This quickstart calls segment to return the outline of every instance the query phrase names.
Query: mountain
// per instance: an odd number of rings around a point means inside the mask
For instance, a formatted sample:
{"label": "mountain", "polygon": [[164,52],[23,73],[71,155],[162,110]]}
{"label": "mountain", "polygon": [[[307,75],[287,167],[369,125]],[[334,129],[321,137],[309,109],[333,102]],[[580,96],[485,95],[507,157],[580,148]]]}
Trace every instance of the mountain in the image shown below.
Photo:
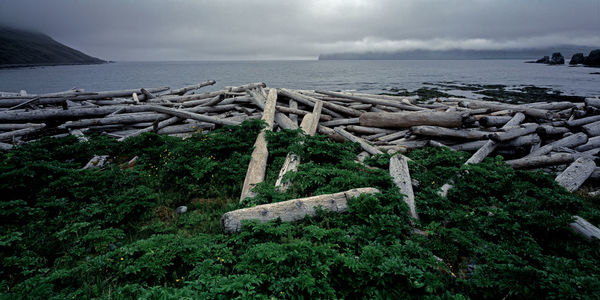
{"label": "mountain", "polygon": [[41,33],[0,26],[0,67],[11,67],[26,66],[49,65],[76,64],[97,64],[106,62],[98,58],[92,57],[58,42],[46,35]]}
{"label": "mountain", "polygon": [[545,48],[518,49],[498,50],[462,50],[458,49],[450,50],[418,50],[387,52],[368,52],[358,53],[354,52],[323,54],[319,55],[319,60],[458,60],[481,59],[537,59],[544,56],[549,56],[555,52],[561,52],[565,58],[570,59],[573,54],[578,53],[588,53],[592,50],[599,47],[565,45]]}

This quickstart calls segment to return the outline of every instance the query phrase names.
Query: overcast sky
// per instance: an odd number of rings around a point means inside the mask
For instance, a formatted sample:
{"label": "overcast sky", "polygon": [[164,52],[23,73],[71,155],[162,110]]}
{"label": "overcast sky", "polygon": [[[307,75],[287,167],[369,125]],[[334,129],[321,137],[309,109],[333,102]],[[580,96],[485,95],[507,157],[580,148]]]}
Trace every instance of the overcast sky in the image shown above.
{"label": "overcast sky", "polygon": [[35,29],[48,34],[59,41],[93,56],[110,60],[192,60],[215,59],[315,59],[320,53],[430,49],[495,49],[541,47],[562,44],[600,46],[600,0],[288,0],[92,0],[0,0],[0,22],[13,26]]}

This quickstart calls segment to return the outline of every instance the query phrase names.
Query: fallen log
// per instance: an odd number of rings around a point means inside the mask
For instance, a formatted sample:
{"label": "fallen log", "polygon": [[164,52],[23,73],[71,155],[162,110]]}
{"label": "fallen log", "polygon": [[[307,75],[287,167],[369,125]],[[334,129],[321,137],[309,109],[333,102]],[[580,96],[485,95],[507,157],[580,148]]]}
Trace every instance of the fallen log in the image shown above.
{"label": "fallen log", "polygon": [[267,126],[261,130],[256,139],[250,161],[242,188],[242,192],[240,196],[240,201],[248,197],[254,197],[255,193],[251,191],[256,185],[264,180],[267,162],[268,154],[267,144],[265,138],[265,132],[273,130],[275,110],[275,106],[277,101],[277,91],[274,89],[270,89],[265,104],[262,118],[267,124]]}
{"label": "fallen log", "polygon": [[334,131],[346,139],[352,142],[358,143],[360,145],[362,149],[366,151],[372,155],[380,154],[384,153],[382,152],[362,139],[353,135],[350,133],[346,131],[341,127],[337,127],[333,129],[335,130]]}
{"label": "fallen log", "polygon": [[410,215],[415,219],[420,219],[416,211],[415,199],[409,170],[407,162],[408,158],[400,154],[396,154],[390,158],[389,169],[389,174],[393,179],[394,183],[399,189],[401,194],[406,195],[403,199],[408,206]]}
{"label": "fallen log", "polygon": [[15,137],[27,135],[35,132],[45,127],[45,123],[44,125],[43,123],[39,126],[28,128],[19,129],[2,133],[0,133],[0,141],[6,141],[11,139]]}
{"label": "fallen log", "polygon": [[536,130],[537,133],[541,135],[547,136],[551,136],[562,135],[571,131],[568,128],[549,125],[543,124],[545,125],[540,125]]}
{"label": "fallen log", "polygon": [[478,120],[481,125],[485,127],[497,127],[502,126],[508,122],[513,117],[509,116],[484,116]]}
{"label": "fallen log", "polygon": [[[530,134],[528,135],[522,136],[509,141],[500,143],[496,143],[496,148],[514,148],[530,146],[540,142],[540,137],[536,134]],[[476,140],[478,141],[473,141],[449,146],[451,149],[459,151],[465,151],[469,152],[476,151],[483,147],[483,146],[490,141],[482,140]]]}
{"label": "fallen log", "polygon": [[541,147],[527,155],[526,157],[531,157],[543,155],[549,153],[554,149],[558,147],[562,147],[573,148],[579,145],[586,143],[588,139],[587,135],[583,133],[578,133],[566,137]]}
{"label": "fallen log", "polygon": [[535,118],[546,119],[551,119],[553,113],[548,110],[527,107],[525,106],[508,104],[496,102],[489,101],[473,100],[470,99],[461,101],[459,105],[470,108],[488,108],[495,111],[510,110],[524,113],[524,114]]}
{"label": "fallen log", "polygon": [[[464,163],[465,165],[472,164],[476,164],[481,162],[486,157],[495,150],[499,142],[500,143],[504,140],[497,140],[490,137],[490,139],[480,148]],[[520,113],[516,113],[508,122],[506,122],[502,129],[506,129],[511,127],[516,126],[522,122],[525,118],[524,114]],[[521,137],[526,134],[523,134],[517,137]],[[510,138],[513,140],[515,140],[515,138]],[[511,139],[506,139],[505,141]]]}
{"label": "fallen log", "polygon": [[578,151],[583,152],[581,151],[586,151],[597,148],[600,148],[600,136],[594,136],[596,137],[589,138],[587,142],[587,143],[584,144],[576,147],[575,150]]}
{"label": "fallen log", "polygon": [[600,136],[600,121],[595,121],[597,122],[589,123],[587,124],[582,126],[583,131],[589,136]]}
{"label": "fallen log", "polygon": [[600,229],[579,216],[574,216],[575,222],[574,222],[570,224],[569,225],[572,230],[588,239],[593,239],[600,240]]}
{"label": "fallen log", "polygon": [[576,127],[584,125],[591,123],[600,121],[600,115],[595,115],[597,116],[592,116],[578,119],[570,120],[569,120],[566,122],[567,126],[572,127]]}
{"label": "fallen log", "polygon": [[342,93],[316,90],[315,92],[321,94],[340,98],[344,98],[354,100],[365,103],[376,105],[383,105],[392,107],[396,107],[404,110],[415,111],[419,111],[426,110],[424,108],[412,105],[408,105],[404,103],[392,101],[381,99],[372,98],[355,96]]}
{"label": "fallen log", "polygon": [[496,142],[502,142],[506,141],[525,135],[535,132],[538,127],[538,124],[524,124],[519,127],[515,127],[508,129],[504,129],[507,131],[501,132],[493,133],[489,135],[490,139]]}
{"label": "fallen log", "polygon": [[231,211],[224,214],[221,218],[221,222],[224,232],[229,233],[239,232],[242,228],[242,221],[247,220],[255,220],[262,223],[277,219],[280,219],[284,222],[291,222],[300,220],[308,216],[314,216],[318,207],[326,211],[338,212],[342,213],[347,211],[348,201],[363,194],[374,194],[379,193],[379,190],[372,188],[358,188],[342,192],[290,200]]}
{"label": "fallen log", "polygon": [[375,127],[371,127],[352,125],[350,125],[345,128],[349,131],[350,131],[361,134],[377,134],[381,133],[386,134],[394,133],[398,132],[396,130],[386,129]]}
{"label": "fallen log", "polygon": [[211,80],[204,82],[193,85],[188,86],[173,90],[168,94],[172,95],[182,95],[189,91],[199,89],[206,86],[214,85],[216,83],[214,80]]}
{"label": "fallen log", "polygon": [[160,121],[167,119],[171,116],[167,114],[149,113],[129,113],[127,114],[121,114],[99,118],[86,119],[77,121],[70,121],[66,122],[58,128],[71,128],[86,127],[102,125],[121,124],[127,124],[145,122],[153,122],[157,120]]}
{"label": "fallen log", "polygon": [[451,129],[443,127],[435,126],[414,126],[410,128],[414,134],[427,136],[440,137],[449,137],[465,139],[483,139],[488,137],[490,133],[482,131],[477,130],[465,129]]}
{"label": "fallen log", "polygon": [[188,111],[169,108],[157,106],[150,106],[150,109],[157,112],[167,114],[181,118],[186,119],[191,119],[203,122],[207,122],[215,124],[224,125],[238,125],[242,122],[231,121],[227,120],[199,114]]}
{"label": "fallen log", "polygon": [[[266,103],[265,93],[262,87],[258,87],[255,89],[245,91],[251,95],[253,100],[256,105],[264,111]],[[284,114],[275,110],[274,115],[274,120],[281,128],[286,129],[296,129],[299,127],[290,119]]]}
{"label": "fallen log", "polygon": [[584,101],[585,105],[591,107],[600,108],[600,99],[596,98],[585,98]]}
{"label": "fallen log", "polygon": [[530,157],[526,157],[518,159],[510,160],[506,161],[506,163],[515,169],[521,169],[536,168],[553,165],[557,165],[570,163],[574,161],[574,155],[567,153],[555,153],[557,154],[543,155]]}
{"label": "fallen log", "polygon": [[590,176],[593,172],[596,167],[595,163],[593,158],[585,157],[581,157],[576,160],[565,170],[554,179],[558,184],[566,189],[571,192],[576,191]]}
{"label": "fallen log", "polygon": [[323,126],[332,126],[349,125],[360,124],[360,122],[359,118],[351,118],[349,119],[336,119],[322,123]]}
{"label": "fallen log", "polygon": [[[305,95],[286,89],[278,89],[278,94],[279,94],[293,100],[297,101],[297,102],[307,106],[313,108],[315,103],[318,99],[313,98],[309,96]],[[322,112],[336,118],[342,118],[343,116],[336,112],[331,110],[331,109],[324,107],[322,110]]]}
{"label": "fallen log", "polygon": [[378,113],[372,112],[363,113],[359,118],[361,126],[400,128],[404,128],[422,125],[428,125],[448,127],[460,127],[465,113],[459,112],[452,112],[448,113],[444,112],[420,111],[417,112]]}
{"label": "fallen log", "polygon": [[[296,117],[296,123],[297,121],[297,116],[304,116],[308,114],[310,114],[310,112],[303,110],[285,107],[283,106],[276,106],[276,109],[280,112],[284,113],[288,113],[289,115],[290,120],[295,121],[292,119],[292,115]],[[332,120],[332,116],[326,115],[321,114],[319,118],[319,120],[324,122]]]}

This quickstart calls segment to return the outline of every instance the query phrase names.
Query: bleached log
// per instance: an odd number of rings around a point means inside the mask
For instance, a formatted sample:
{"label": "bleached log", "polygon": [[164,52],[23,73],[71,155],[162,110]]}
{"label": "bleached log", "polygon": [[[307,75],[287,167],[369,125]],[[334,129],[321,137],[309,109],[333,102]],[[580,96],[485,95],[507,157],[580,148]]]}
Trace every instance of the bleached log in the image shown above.
{"label": "bleached log", "polygon": [[[305,95],[286,89],[278,89],[278,94],[293,100],[297,101],[299,103],[307,106],[313,108],[315,103],[318,99]],[[326,107],[323,107],[322,112],[333,117],[338,118],[342,118],[342,115]]]}
{"label": "bleached log", "polygon": [[526,157],[531,157],[543,155],[549,153],[554,149],[558,147],[562,147],[573,148],[579,145],[586,143],[588,139],[587,135],[583,133],[578,133],[566,137],[546,145],[541,147],[527,155]]}
{"label": "bleached log", "polygon": [[10,131],[2,133],[0,133],[0,141],[6,141],[11,139],[15,137],[27,135],[35,132],[44,128],[46,125],[42,123],[38,126],[27,128]]}
{"label": "bleached log", "polygon": [[510,116],[484,116],[478,120],[480,124],[484,126],[485,127],[497,127],[502,126],[508,122],[512,117]]}
{"label": "bleached log", "polygon": [[[500,143],[496,143],[496,148],[514,148],[530,146],[540,142],[541,141],[540,137],[536,134],[531,134],[522,136],[506,142]],[[452,149],[459,151],[476,151],[484,146],[489,141],[483,140],[474,141],[448,146]]]}
{"label": "bleached log", "polygon": [[[399,146],[408,149],[412,149],[425,147],[428,144],[429,140],[414,140],[403,138],[404,139],[395,140],[388,143],[395,146]],[[382,146],[378,147],[381,148],[381,147]]]}
{"label": "bleached log", "polygon": [[11,144],[0,142],[0,150],[2,150],[7,151],[12,149],[13,147],[13,145]]}
{"label": "bleached log", "polygon": [[41,128],[45,126],[45,124],[31,123],[14,123],[10,124],[0,124],[0,131],[9,131],[21,129],[32,128]]}
{"label": "bleached log", "polygon": [[379,193],[379,190],[372,188],[359,188],[337,193],[329,194],[297,199],[267,204],[231,211],[224,214],[221,218],[221,222],[224,232],[229,233],[239,232],[242,228],[242,221],[247,220],[256,220],[262,223],[277,219],[280,219],[284,222],[291,222],[300,220],[308,216],[314,216],[318,207],[326,211],[338,212],[341,213],[346,212],[348,207],[347,203],[353,198],[365,194],[374,194]]}
{"label": "bleached log", "polygon": [[564,127],[560,127],[549,125],[544,124],[539,126],[536,131],[538,134],[548,136],[562,135],[571,131],[568,128]]}
{"label": "bleached log", "polygon": [[465,139],[483,139],[488,137],[490,133],[478,130],[462,129],[459,130],[436,126],[414,126],[410,128],[414,134],[427,136],[438,137],[449,137]]}
{"label": "bleached log", "polygon": [[586,106],[598,108],[600,108],[600,99],[596,98],[585,98],[584,101]]}
{"label": "bleached log", "polygon": [[582,126],[583,131],[589,136],[600,136],[600,121],[595,121],[597,122],[590,123]]}
{"label": "bleached log", "polygon": [[577,104],[567,101],[562,101],[560,102],[539,102],[535,103],[523,104],[523,106],[540,109],[549,110],[560,110],[569,109],[577,106],[575,105]]}
{"label": "bleached log", "polygon": [[210,123],[196,122],[178,125],[165,126],[161,128],[156,131],[157,134],[165,134],[170,135],[168,134],[188,133],[192,133],[201,131],[204,129],[214,129],[214,124]]}
{"label": "bleached log", "polygon": [[570,228],[577,233],[591,240],[592,239],[600,240],[600,229],[579,216],[574,216],[575,222],[569,224]]}
{"label": "bleached log", "polygon": [[275,110],[275,106],[277,101],[277,91],[274,89],[270,89],[266,101],[264,108],[262,119],[266,122],[267,126],[261,130],[256,139],[248,168],[242,188],[242,192],[240,196],[240,201],[248,197],[253,197],[256,195],[251,191],[256,185],[264,180],[268,156],[267,144],[265,138],[265,132],[273,130]]}
{"label": "bleached log", "polygon": [[104,166],[108,161],[108,155],[96,155],[81,169],[91,169],[100,168]]}
{"label": "bleached log", "polygon": [[156,98],[156,96],[146,89],[145,88],[141,88],[140,90],[143,95],[145,95],[145,100],[149,100],[150,99]]}
{"label": "bleached log", "polygon": [[566,189],[571,192],[576,191],[589,177],[593,172],[596,167],[595,163],[593,158],[587,157],[581,157],[576,160],[565,170],[554,179],[558,184]]}
{"label": "bleached log", "polygon": [[129,113],[127,114],[120,114],[108,117],[102,118],[85,119],[77,121],[69,121],[60,126],[60,128],[69,128],[86,127],[103,125],[118,124],[127,124],[144,122],[148,122],[161,121],[169,118],[171,116],[167,114],[149,113]]}
{"label": "bleached log", "polygon": [[387,134],[394,133],[398,132],[396,130],[386,129],[374,127],[370,127],[354,125],[350,125],[345,128],[349,131],[350,131],[361,134],[373,134],[382,133]]}
{"label": "bleached log", "polygon": [[86,108],[64,110],[62,109],[49,109],[30,111],[0,111],[0,122],[25,122],[39,120],[69,119],[74,118],[97,117],[104,116],[122,108],[124,112],[147,112],[152,111],[151,106],[141,105],[137,106],[116,106],[108,107]]}
{"label": "bleached log", "polygon": [[207,122],[215,124],[224,125],[238,125],[242,122],[236,122],[204,115],[202,115],[188,111],[169,108],[157,106],[150,106],[152,110],[160,113],[164,113],[184,119],[191,119],[203,122]]}
{"label": "bleached log", "polygon": [[360,124],[360,122],[359,118],[350,118],[348,119],[334,119],[330,121],[323,122],[322,125],[325,126],[332,126],[349,125]]}
{"label": "bleached log", "polygon": [[245,91],[257,88],[265,88],[266,86],[266,84],[262,82],[257,82],[255,83],[251,83],[235,87],[227,87],[228,92],[234,92],[232,93],[241,92],[245,92]]}
{"label": "bleached log", "polygon": [[188,86],[177,89],[172,90],[169,94],[174,95],[182,95],[189,91],[199,89],[206,86],[214,85],[216,83],[214,80],[210,80],[205,82],[204,82],[193,85]]}
{"label": "bleached log", "polygon": [[412,105],[408,105],[404,103],[381,99],[375,99],[377,98],[355,96],[342,93],[316,90],[315,92],[321,94],[327,95],[335,97],[344,98],[354,100],[365,103],[376,105],[383,105],[387,106],[396,107],[404,110],[417,111],[426,110],[423,108]]}
{"label": "bleached log", "polygon": [[333,129],[335,130],[334,131],[346,139],[352,142],[358,143],[361,147],[362,149],[366,151],[372,155],[380,154],[384,154],[382,152],[362,139],[353,135],[345,130],[341,127],[337,127]]}
{"label": "bleached log", "polygon": [[150,132],[157,131],[165,127],[176,123],[182,120],[181,118],[177,117],[172,117],[157,123],[156,125],[146,127],[135,132],[124,135],[120,138],[117,140],[122,141],[127,138],[130,137],[139,135],[145,132]]}
{"label": "bleached log", "polygon": [[[293,120],[291,116],[302,116],[304,116],[311,113],[310,112],[303,110],[290,108],[282,106],[276,106],[276,109],[280,112],[284,113],[288,113],[290,115],[289,119],[293,121]],[[331,121],[332,117],[328,115],[325,115],[321,114],[320,117],[320,121],[326,122],[327,121]]]}
{"label": "bleached log", "polygon": [[390,134],[377,138],[378,141],[385,142],[391,141],[399,138],[404,137],[411,131],[407,130],[400,130]]}
{"label": "bleached log", "polygon": [[390,158],[389,169],[389,175],[393,178],[394,184],[398,187],[400,191],[405,197],[403,198],[404,202],[408,205],[410,214],[413,218],[418,220],[419,217],[416,211],[415,199],[409,170],[407,162],[408,158],[400,154],[396,154]]}
{"label": "bleached log", "polygon": [[464,113],[460,112],[452,112],[448,113],[444,112],[422,111],[417,112],[378,113],[370,112],[363,113],[360,117],[360,125],[365,126],[378,127],[401,128],[423,125],[430,125],[448,127],[461,127]]}
{"label": "bleached log", "polygon": [[[492,139],[490,139],[480,148],[464,163],[465,165],[472,164],[476,164],[481,162],[486,157],[495,150],[499,143],[503,142]],[[524,114],[520,113],[516,113],[508,122],[506,122],[502,129],[506,129],[511,127],[516,126],[522,122],[525,118]],[[514,140],[517,138],[512,138],[510,139]],[[522,135],[518,137],[522,137]],[[511,140],[507,139],[505,140]]]}
{"label": "bleached log", "polygon": [[567,126],[572,127],[576,127],[584,125],[591,123],[600,121],[600,115],[595,115],[597,116],[592,116],[578,119],[570,120],[566,122]]}
{"label": "bleached log", "polygon": [[381,132],[383,133],[378,133],[362,136],[365,140],[372,141],[376,140],[378,138],[386,135],[386,133],[385,133]]}
{"label": "bleached log", "polygon": [[[290,110],[297,110],[298,108],[298,104],[295,100],[291,99],[290,98],[288,106]],[[297,113],[287,112],[290,114],[288,115],[290,119],[291,120],[297,125],[298,123],[298,115]],[[323,117],[325,116],[320,116]],[[304,115],[306,115],[305,113]],[[325,121],[324,119],[323,121]]]}
{"label": "bleached log", "polygon": [[502,142],[510,140],[525,135],[535,132],[539,125],[537,124],[524,124],[519,127],[514,127],[502,132],[493,133],[489,135],[490,139],[496,142]]}
{"label": "bleached log", "polygon": [[576,147],[575,150],[582,152],[582,151],[586,151],[597,148],[600,148],[600,136],[594,136],[596,137],[589,138],[587,142],[587,143],[584,144]]}
{"label": "bleached log", "polygon": [[524,113],[524,114],[535,118],[546,119],[550,119],[553,114],[548,110],[527,107],[527,106],[516,105],[503,103],[490,101],[474,100],[469,99],[461,102],[460,103],[461,106],[472,108],[488,108],[497,111],[506,110],[510,110]]}
{"label": "bleached log", "polygon": [[[276,110],[275,109],[274,116],[274,120],[277,125],[284,129],[296,129],[299,127],[290,119],[284,114]],[[256,88],[245,91],[251,95],[253,100],[256,105],[264,111],[265,107],[266,100],[267,100],[264,96],[264,91],[261,86]]]}
{"label": "bleached log", "polygon": [[565,164],[570,163],[574,161],[574,157],[572,154],[564,153],[557,153],[555,154],[545,155],[530,157],[526,157],[518,159],[505,161],[505,162],[515,169],[539,168],[540,167],[554,165]]}

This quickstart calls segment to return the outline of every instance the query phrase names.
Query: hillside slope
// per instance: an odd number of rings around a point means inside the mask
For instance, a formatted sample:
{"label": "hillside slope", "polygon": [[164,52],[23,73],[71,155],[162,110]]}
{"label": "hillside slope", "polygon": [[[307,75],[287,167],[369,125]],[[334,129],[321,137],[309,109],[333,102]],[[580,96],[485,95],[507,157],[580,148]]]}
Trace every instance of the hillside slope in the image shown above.
{"label": "hillside slope", "polygon": [[62,44],[54,40],[45,34],[6,27],[0,27],[0,66],[40,65],[69,64],[92,64],[105,63],[105,61],[85,54],[79,51]]}

